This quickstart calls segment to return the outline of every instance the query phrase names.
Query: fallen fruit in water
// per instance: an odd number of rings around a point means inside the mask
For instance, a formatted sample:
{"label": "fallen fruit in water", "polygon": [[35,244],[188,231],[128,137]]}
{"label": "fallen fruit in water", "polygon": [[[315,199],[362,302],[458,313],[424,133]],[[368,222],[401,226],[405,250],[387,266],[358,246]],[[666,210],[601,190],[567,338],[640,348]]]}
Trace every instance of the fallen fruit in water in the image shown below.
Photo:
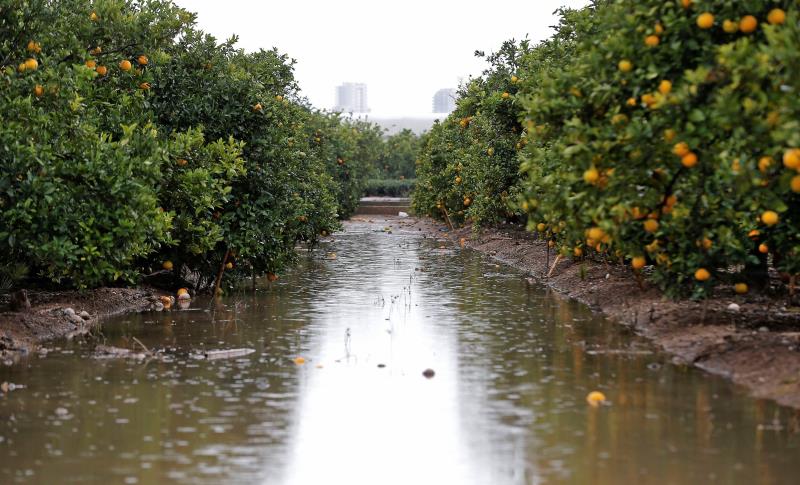
{"label": "fallen fruit in water", "polygon": [[606,401],[606,396],[602,392],[598,391],[592,391],[587,395],[586,399],[588,403],[592,406],[596,407]]}

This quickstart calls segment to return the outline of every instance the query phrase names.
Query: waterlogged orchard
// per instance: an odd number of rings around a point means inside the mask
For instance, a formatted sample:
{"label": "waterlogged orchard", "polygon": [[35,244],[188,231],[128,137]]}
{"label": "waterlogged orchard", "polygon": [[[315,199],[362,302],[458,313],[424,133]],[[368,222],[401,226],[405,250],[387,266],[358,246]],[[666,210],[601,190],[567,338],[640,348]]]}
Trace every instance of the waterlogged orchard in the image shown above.
{"label": "waterlogged orchard", "polygon": [[4,2],[0,7],[0,147],[0,286],[90,288],[109,284],[136,283],[142,275],[166,268],[178,275],[196,274],[198,289],[211,285],[223,265],[226,280],[267,275],[272,279],[294,260],[296,243],[310,243],[340,227],[339,220],[350,216],[368,181],[387,154],[382,130],[375,125],[312,109],[301,95],[293,75],[293,61],[274,50],[246,53],[235,46],[235,38],[221,43],[197,28],[194,15],[167,1],[151,0],[137,3],[119,0],[91,2],[71,1]]}
{"label": "waterlogged orchard", "polygon": [[715,287],[741,294],[768,289],[773,269],[783,283],[783,291],[794,293],[800,264],[800,19],[795,1],[691,1],[596,1],[582,10],[563,9],[553,35],[542,43],[508,42],[487,59],[491,65],[483,74],[460,88],[457,110],[428,133],[418,160],[415,210],[457,223],[469,221],[480,227],[505,221],[524,222],[563,257],[629,264],[635,274],[645,276],[671,295],[707,296]]}

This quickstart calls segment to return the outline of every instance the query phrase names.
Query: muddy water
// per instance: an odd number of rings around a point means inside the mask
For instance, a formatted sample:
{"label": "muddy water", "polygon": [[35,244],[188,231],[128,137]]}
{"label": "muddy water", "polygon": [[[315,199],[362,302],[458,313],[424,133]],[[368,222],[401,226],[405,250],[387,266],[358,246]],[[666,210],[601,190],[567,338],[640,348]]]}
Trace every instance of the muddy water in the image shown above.
{"label": "muddy water", "polygon": [[[382,230],[386,224],[353,223],[278,282],[252,295],[233,296],[212,311],[205,301],[194,302],[191,310],[122,317],[105,325],[102,337],[107,344],[132,348],[134,336],[151,349],[165,349],[165,359],[144,361],[93,359],[85,345],[56,344],[47,355],[32,355],[19,365],[0,368],[0,380],[24,386],[0,397],[0,483],[50,483],[487,484],[591,483],[595,484],[794,483],[800,475],[798,414],[746,396],[726,382],[668,363],[641,341],[575,305],[527,283],[523,276],[474,252],[440,248],[440,243],[403,229],[396,220],[391,234]],[[193,357],[197,351],[252,347],[256,352],[239,358],[208,361]],[[584,399],[589,391],[598,389],[606,394],[611,404],[592,409]],[[430,380],[421,375],[428,367],[436,372]],[[293,362],[300,355],[307,361],[300,366]]]}

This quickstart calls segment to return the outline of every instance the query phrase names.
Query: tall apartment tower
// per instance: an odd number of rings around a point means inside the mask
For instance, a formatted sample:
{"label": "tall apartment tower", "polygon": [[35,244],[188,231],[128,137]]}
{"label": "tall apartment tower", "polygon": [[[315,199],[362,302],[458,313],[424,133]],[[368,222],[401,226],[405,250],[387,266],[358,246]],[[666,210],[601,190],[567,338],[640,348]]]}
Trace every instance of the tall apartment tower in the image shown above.
{"label": "tall apartment tower", "polygon": [[433,98],[433,113],[449,113],[456,109],[456,91],[453,89],[447,88],[445,89],[441,89],[436,92]]}
{"label": "tall apartment tower", "polygon": [[359,113],[365,113],[369,112],[367,101],[367,88],[366,84],[360,83],[352,83],[348,82],[336,87],[336,104],[334,108],[335,111]]}

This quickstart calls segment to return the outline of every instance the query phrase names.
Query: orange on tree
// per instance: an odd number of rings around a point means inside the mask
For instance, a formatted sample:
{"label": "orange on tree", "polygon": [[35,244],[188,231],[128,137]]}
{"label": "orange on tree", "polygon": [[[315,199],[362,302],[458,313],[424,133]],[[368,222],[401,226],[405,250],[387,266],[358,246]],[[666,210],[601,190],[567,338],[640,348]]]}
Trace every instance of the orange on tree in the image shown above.
{"label": "orange on tree", "polygon": [[625,59],[618,62],[618,69],[621,71],[626,73],[631,71],[633,68],[633,63],[629,60]]}
{"label": "orange on tree", "polygon": [[709,12],[706,12],[699,15],[696,22],[698,27],[702,29],[709,29],[713,27],[715,20],[714,15]]}
{"label": "orange on tree", "polygon": [[668,80],[662,80],[660,84],[658,89],[661,94],[666,96],[666,95],[670,93],[672,89],[672,82]]}
{"label": "orange on tree", "polygon": [[508,99],[510,97],[510,93],[506,92],[503,92],[501,96],[504,99]]}
{"label": "orange on tree", "polygon": [[126,72],[131,70],[132,69],[132,65],[130,61],[126,59],[119,63],[119,67],[122,71]]}
{"label": "orange on tree", "polygon": [[95,21],[99,20],[99,17],[96,12],[92,11],[90,15],[90,19],[91,21]]}
{"label": "orange on tree", "polygon": [[102,65],[98,66],[97,65],[96,71],[100,76],[104,76],[106,75],[108,71],[106,67]]}
{"label": "orange on tree", "polygon": [[144,91],[149,90],[151,87],[150,83],[146,82],[144,82],[139,85],[139,88]]}
{"label": "orange on tree", "polygon": [[800,149],[795,148],[787,150],[784,154],[783,159],[783,163],[785,167],[796,170],[800,168]]}
{"label": "orange on tree", "polygon": [[545,232],[547,227],[545,223],[538,223],[536,227],[538,232]]}
{"label": "orange on tree", "polygon": [[262,111],[263,108],[261,104],[259,103],[258,103],[252,107],[254,112],[258,112]]}
{"label": "orange on tree", "polygon": [[648,219],[643,222],[643,227],[645,231],[649,233],[653,233],[657,231],[659,227],[659,223],[657,220],[653,219]]}
{"label": "orange on tree", "polygon": [[602,228],[598,227],[592,227],[587,232],[589,239],[596,241],[602,241],[605,237],[605,232]]}
{"label": "orange on tree", "polygon": [[594,167],[589,169],[584,172],[583,177],[584,181],[588,184],[594,184],[598,181],[600,176],[598,170]]}
{"label": "orange on tree", "polygon": [[723,31],[729,34],[732,34],[738,32],[739,28],[739,23],[735,21],[728,19],[727,19],[723,21]]}
{"label": "orange on tree", "polygon": [[137,59],[138,64],[142,66],[148,65],[149,61],[148,57],[144,55],[140,55]]}
{"label": "orange on tree", "polygon": [[769,226],[773,226],[779,222],[779,216],[776,211],[768,210],[763,212],[761,216],[761,220],[765,225]]}
{"label": "orange on tree", "polygon": [[189,163],[188,162],[186,159],[180,158],[182,159],[178,159],[176,163],[180,166],[185,166]]}
{"label": "orange on tree", "polygon": [[706,269],[704,268],[700,268],[695,272],[694,276],[697,281],[703,282],[709,280],[711,276],[710,272]]}
{"label": "orange on tree", "polygon": [[663,25],[659,22],[655,24],[654,30],[657,36],[663,34],[664,30],[664,29]]}
{"label": "orange on tree", "polygon": [[455,184],[461,184],[462,180],[462,177],[460,176],[456,176],[455,179]]}
{"label": "orange on tree", "polygon": [[681,158],[681,162],[683,166],[687,168],[691,168],[695,166],[698,162],[698,158],[696,154],[692,152],[689,152]]}
{"label": "orange on tree", "polygon": [[91,54],[95,56],[100,55],[98,54],[102,53],[102,48],[99,46],[97,46],[91,50],[90,53]]}
{"label": "orange on tree", "polygon": [[763,254],[765,254],[769,253],[769,246],[765,243],[761,243],[758,247],[758,251]]}
{"label": "orange on tree", "polygon": [[25,69],[25,70],[29,70],[33,71],[37,70],[39,65],[37,60],[33,58],[29,58],[24,61]]}
{"label": "orange on tree", "polygon": [[[673,141],[677,135],[676,131],[673,129],[666,129],[665,131],[664,129],[663,137],[666,142],[669,143]],[[688,150],[688,145],[687,148]]]}
{"label": "orange on tree", "polygon": [[751,15],[745,15],[740,21],[739,26],[739,30],[745,33],[752,33],[757,29],[758,23],[757,19]]}
{"label": "orange on tree", "polygon": [[660,43],[660,38],[656,35],[650,35],[645,38],[645,44],[649,47],[655,47],[659,45]]}
{"label": "orange on tree", "polygon": [[765,173],[766,173],[769,168],[773,165],[774,161],[772,157],[765,156],[760,158],[758,164],[758,168],[760,172]]}
{"label": "orange on tree", "polygon": [[39,84],[37,84],[34,88],[34,95],[38,98],[43,96],[44,92],[44,87]]}
{"label": "orange on tree", "polygon": [[637,104],[637,99],[634,97],[630,97],[626,102],[627,105],[633,107],[635,107]]}
{"label": "orange on tree", "polygon": [[642,256],[637,256],[633,258],[632,257],[631,265],[634,270],[639,270],[645,267],[646,263],[646,258]]}
{"label": "orange on tree", "polygon": [[800,175],[796,175],[791,179],[790,183],[790,187],[792,191],[796,193],[800,193]]}
{"label": "orange on tree", "polygon": [[232,262],[227,262],[225,266],[225,268],[229,270],[232,269],[233,269],[234,266]]}
{"label": "orange on tree", "polygon": [[673,147],[673,154],[674,154],[679,157],[683,157],[691,152],[689,147],[687,143],[683,142],[680,142]]}
{"label": "orange on tree", "polygon": [[767,18],[768,22],[772,25],[780,25],[785,23],[786,19],[786,12],[779,8],[775,8],[769,12]]}
{"label": "orange on tree", "polygon": [[693,3],[693,0],[681,0],[681,4],[684,9],[687,9],[691,7]]}

